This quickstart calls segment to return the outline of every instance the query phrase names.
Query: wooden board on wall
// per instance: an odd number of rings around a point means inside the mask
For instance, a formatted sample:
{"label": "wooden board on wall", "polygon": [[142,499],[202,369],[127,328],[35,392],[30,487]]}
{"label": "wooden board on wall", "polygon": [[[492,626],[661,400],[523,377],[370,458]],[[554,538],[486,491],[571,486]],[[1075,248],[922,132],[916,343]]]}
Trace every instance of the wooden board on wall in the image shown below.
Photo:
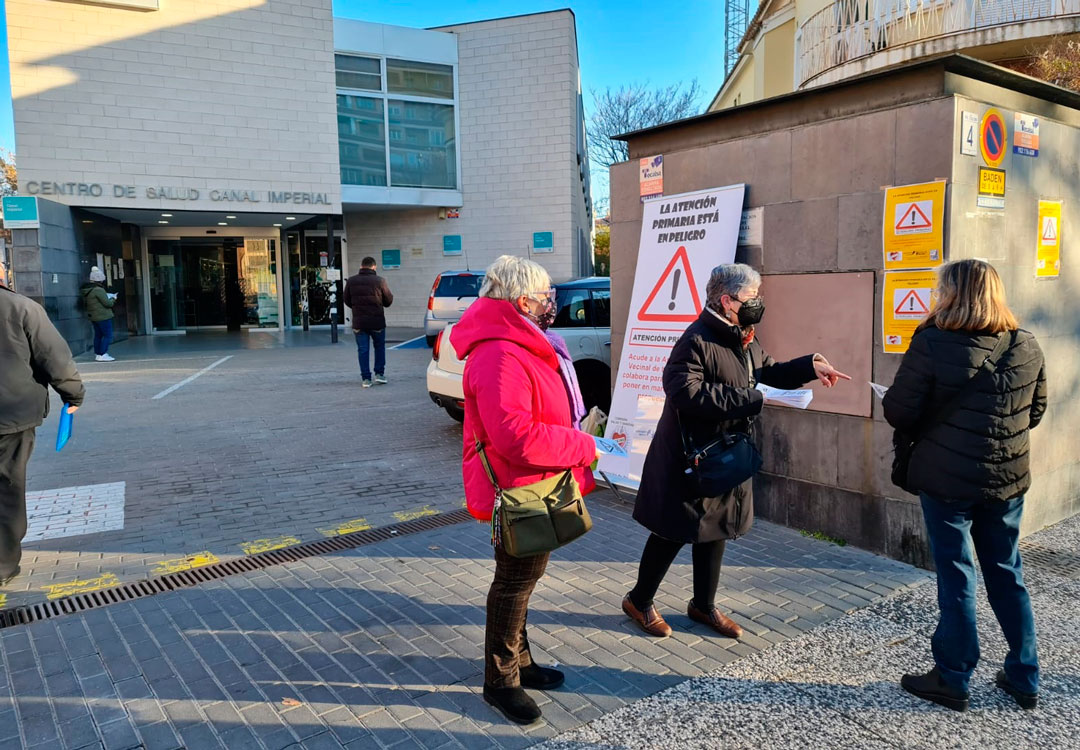
{"label": "wooden board on wall", "polygon": [[872,378],[872,364],[874,348],[874,274],[870,272],[848,273],[769,275],[764,277],[761,290],[766,299],[767,312],[757,331],[758,340],[773,357],[781,361],[816,352],[825,355],[831,364],[852,377],[851,382],[841,381],[835,388],[827,389],[818,384],[813,385],[814,395],[810,410],[866,417],[870,417],[873,396],[868,383]]}

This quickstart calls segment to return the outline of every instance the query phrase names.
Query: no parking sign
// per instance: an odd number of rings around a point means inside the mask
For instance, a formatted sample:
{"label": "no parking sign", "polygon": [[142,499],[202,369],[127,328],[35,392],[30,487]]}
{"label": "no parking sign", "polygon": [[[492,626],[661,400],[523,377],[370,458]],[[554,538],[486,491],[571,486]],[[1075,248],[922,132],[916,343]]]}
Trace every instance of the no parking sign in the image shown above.
{"label": "no parking sign", "polygon": [[996,108],[989,108],[982,118],[980,128],[980,149],[983,159],[989,167],[998,167],[1003,160],[1006,152],[1007,138],[1007,129],[1001,113]]}

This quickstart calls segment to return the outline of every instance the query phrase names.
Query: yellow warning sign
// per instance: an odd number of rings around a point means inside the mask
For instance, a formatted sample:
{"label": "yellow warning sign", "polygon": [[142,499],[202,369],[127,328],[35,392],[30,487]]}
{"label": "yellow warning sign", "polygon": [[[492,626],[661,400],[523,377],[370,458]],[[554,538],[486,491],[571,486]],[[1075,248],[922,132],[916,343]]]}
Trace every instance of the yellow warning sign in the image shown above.
{"label": "yellow warning sign", "polygon": [[883,348],[886,353],[905,353],[910,345],[911,338],[920,322],[927,316],[932,308],[934,300],[933,296],[937,281],[936,271],[931,270],[886,272],[883,296]]}
{"label": "yellow warning sign", "polygon": [[979,167],[979,195],[986,195],[1004,198],[1006,190],[1006,171],[1001,169],[997,169],[985,167]]}
{"label": "yellow warning sign", "polygon": [[1061,222],[1062,202],[1040,200],[1038,204],[1038,217],[1039,237],[1037,245],[1036,262],[1036,270],[1035,274],[1037,278],[1057,278],[1060,273]]}
{"label": "yellow warning sign", "polygon": [[883,223],[884,269],[893,270],[934,267],[943,263],[945,181],[889,188],[886,190]]}

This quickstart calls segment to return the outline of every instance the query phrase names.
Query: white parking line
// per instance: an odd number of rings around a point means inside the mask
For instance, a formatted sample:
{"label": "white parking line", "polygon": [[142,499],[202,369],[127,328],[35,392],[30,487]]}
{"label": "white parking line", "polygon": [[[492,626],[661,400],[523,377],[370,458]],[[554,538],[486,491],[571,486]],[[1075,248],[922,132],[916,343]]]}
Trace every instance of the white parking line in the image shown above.
{"label": "white parking line", "polygon": [[194,380],[209,371],[224,363],[235,355],[229,355],[220,359],[178,383],[153,396],[152,400],[158,400],[168,395]]}
{"label": "white parking line", "polygon": [[421,336],[405,341],[387,348],[393,350],[407,348],[413,348],[408,346],[408,345],[416,343],[425,338],[425,336]]}

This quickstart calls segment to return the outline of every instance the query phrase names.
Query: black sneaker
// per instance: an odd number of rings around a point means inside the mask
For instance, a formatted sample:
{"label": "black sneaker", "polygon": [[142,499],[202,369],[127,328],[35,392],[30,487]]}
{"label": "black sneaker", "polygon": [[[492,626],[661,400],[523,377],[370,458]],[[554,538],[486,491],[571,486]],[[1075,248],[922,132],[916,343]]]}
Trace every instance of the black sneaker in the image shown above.
{"label": "black sneaker", "polygon": [[5,586],[11,582],[14,579],[21,574],[21,566],[17,565],[12,573],[11,573],[5,577],[0,577],[0,586]]}
{"label": "black sneaker", "polygon": [[565,676],[561,671],[551,668],[543,667],[533,663],[519,670],[522,687],[539,690],[551,690],[559,687],[565,683]]}
{"label": "black sneaker", "polygon": [[939,671],[937,667],[923,675],[905,674],[901,680],[902,687],[908,692],[915,696],[938,704],[953,710],[961,712],[967,711],[969,704],[969,693],[960,691],[945,684],[941,679]]}
{"label": "black sneaker", "polygon": [[485,700],[511,721],[519,724],[526,725],[534,723],[541,718],[541,711],[533,699],[521,687],[503,688],[492,688],[485,685],[483,689],[483,695]]}
{"label": "black sneaker", "polygon": [[1011,684],[1003,670],[999,670],[996,676],[995,683],[998,688],[1009,694],[1022,709],[1029,710],[1033,710],[1037,708],[1038,704],[1038,693],[1025,693],[1020,691]]}

